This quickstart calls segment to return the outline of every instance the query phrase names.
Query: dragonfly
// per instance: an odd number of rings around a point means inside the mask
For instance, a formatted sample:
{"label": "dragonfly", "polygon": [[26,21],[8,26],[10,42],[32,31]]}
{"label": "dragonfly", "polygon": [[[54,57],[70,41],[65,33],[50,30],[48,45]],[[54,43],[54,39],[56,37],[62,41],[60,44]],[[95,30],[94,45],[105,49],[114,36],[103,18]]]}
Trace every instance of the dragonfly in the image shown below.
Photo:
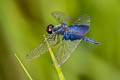
{"label": "dragonfly", "polygon": [[[68,26],[67,24],[69,23],[70,17],[66,14],[62,12],[58,11],[53,11],[55,12],[51,12],[51,14],[53,17],[59,24],[55,26],[53,24],[49,24],[46,28],[46,32],[49,34],[50,34],[47,38],[47,40],[51,48],[56,47],[54,46],[58,45],[58,48],[55,54],[55,57],[59,65],[61,65],[66,62],[71,55],[71,54],[77,47],[82,40],[87,42],[95,44],[99,44],[101,42],[98,42],[87,37],[84,35],[89,31],[90,25],[90,16],[86,15],[82,15],[77,18],[73,23],[74,24],[72,24]],[[41,44],[29,52],[26,56],[26,58],[30,60],[38,57],[43,54],[47,51],[48,51],[48,48],[46,44],[46,43],[45,39]]]}

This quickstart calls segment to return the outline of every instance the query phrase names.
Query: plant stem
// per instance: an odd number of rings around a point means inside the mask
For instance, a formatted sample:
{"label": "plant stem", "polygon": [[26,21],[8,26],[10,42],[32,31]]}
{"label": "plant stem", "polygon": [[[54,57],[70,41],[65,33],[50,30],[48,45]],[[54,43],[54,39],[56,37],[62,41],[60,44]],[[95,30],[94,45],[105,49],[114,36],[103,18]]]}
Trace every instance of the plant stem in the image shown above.
{"label": "plant stem", "polygon": [[49,44],[45,36],[46,35],[44,35],[46,42],[47,46],[48,46],[51,57],[54,65],[59,78],[59,80],[64,80],[64,76],[61,70],[59,65],[58,64],[57,60],[56,60],[53,52],[49,45]]}
{"label": "plant stem", "polygon": [[33,80],[29,73],[19,58],[15,53],[16,60],[17,59],[20,64],[22,68],[25,72],[30,80]]}

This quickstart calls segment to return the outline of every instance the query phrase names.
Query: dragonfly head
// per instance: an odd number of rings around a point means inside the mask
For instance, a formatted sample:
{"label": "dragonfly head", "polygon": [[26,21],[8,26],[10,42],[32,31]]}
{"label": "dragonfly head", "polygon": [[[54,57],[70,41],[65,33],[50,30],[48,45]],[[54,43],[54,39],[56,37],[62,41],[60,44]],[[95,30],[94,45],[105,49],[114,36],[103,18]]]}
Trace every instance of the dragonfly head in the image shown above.
{"label": "dragonfly head", "polygon": [[54,25],[51,24],[47,26],[46,31],[50,34],[52,34],[53,33]]}

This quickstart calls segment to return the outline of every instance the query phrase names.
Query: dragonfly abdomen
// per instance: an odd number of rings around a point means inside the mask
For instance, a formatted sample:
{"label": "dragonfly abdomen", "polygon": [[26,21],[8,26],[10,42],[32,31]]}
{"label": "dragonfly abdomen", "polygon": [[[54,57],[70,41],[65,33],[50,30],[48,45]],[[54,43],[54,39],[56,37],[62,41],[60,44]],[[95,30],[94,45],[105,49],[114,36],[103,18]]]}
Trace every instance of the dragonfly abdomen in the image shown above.
{"label": "dragonfly abdomen", "polygon": [[87,37],[83,37],[82,39],[87,42],[95,44],[99,44],[100,43]]}

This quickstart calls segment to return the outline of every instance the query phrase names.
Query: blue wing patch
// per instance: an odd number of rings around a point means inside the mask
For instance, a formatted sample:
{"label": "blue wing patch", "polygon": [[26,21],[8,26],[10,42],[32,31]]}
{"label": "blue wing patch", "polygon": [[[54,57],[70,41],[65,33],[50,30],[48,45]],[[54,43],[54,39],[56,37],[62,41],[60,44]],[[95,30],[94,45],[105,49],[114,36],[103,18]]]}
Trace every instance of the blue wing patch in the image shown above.
{"label": "blue wing patch", "polygon": [[71,25],[67,28],[74,33],[76,33],[82,35],[86,34],[88,32],[89,28],[89,26],[85,25]]}

